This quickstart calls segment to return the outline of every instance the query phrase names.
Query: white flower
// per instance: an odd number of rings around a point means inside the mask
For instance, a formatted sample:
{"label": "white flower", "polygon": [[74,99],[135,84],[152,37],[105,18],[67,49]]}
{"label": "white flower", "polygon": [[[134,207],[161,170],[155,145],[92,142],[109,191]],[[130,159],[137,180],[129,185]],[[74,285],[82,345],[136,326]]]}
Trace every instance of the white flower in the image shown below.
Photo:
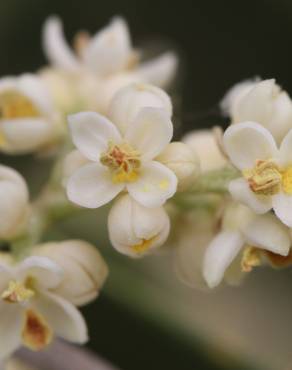
{"label": "white flower", "polygon": [[74,150],[69,153],[66,156],[63,161],[62,176],[62,183],[65,188],[66,186],[68,181],[75,171],[86,164],[90,164],[90,160],[84,156],[78,151],[80,150]]}
{"label": "white flower", "polygon": [[288,228],[278,221],[274,215],[270,214],[259,216],[250,211],[247,207],[234,203],[229,206],[225,212],[223,220],[222,229],[207,247],[204,258],[203,265],[203,275],[209,287],[214,288],[221,282],[227,269],[242,251],[241,263],[243,271],[249,271],[255,266],[261,263],[259,257],[253,249],[255,247],[261,249],[267,250],[282,256],[287,256],[290,248],[291,242]]}
{"label": "white flower", "polygon": [[0,165],[0,239],[11,239],[21,232],[26,223],[29,210],[29,196],[26,183],[22,176],[16,171],[6,166]]}
{"label": "white flower", "polygon": [[94,112],[84,112],[69,116],[69,123],[74,143],[81,153],[92,162],[78,169],[70,178],[67,184],[67,195],[72,202],[88,208],[97,208],[109,202],[125,189],[138,202],[147,207],[156,207],[161,205],[175,193],[177,185],[177,179],[173,172],[154,159],[159,155],[171,140],[173,132],[173,127],[168,115],[162,108],[142,108],[126,130],[123,136],[114,124],[106,118]]}
{"label": "white flower", "polygon": [[24,153],[36,151],[48,146],[53,143],[58,135],[57,118],[51,98],[40,78],[34,75],[26,74],[19,77],[7,77],[0,79],[0,150],[9,153]]}
{"label": "white flower", "polygon": [[193,148],[193,149],[197,154],[199,158],[200,165],[202,172],[206,172],[219,169],[227,165],[227,160],[221,151],[218,144],[214,131],[210,130],[193,130],[185,135],[182,139],[183,142]]}
{"label": "white flower", "polygon": [[200,174],[200,166],[199,159],[195,151],[188,145],[181,142],[171,142],[164,150],[156,159],[162,163],[175,173],[178,180],[178,191],[184,191],[188,189],[192,185],[193,185]]}
{"label": "white flower", "polygon": [[49,345],[55,336],[57,336],[75,343],[85,343],[87,340],[87,330],[86,325],[82,316],[74,306],[62,297],[52,292],[62,281],[62,270],[56,263],[49,259],[44,257],[28,257],[19,264],[10,266],[2,263],[0,265],[0,273],[1,277],[0,282],[0,333],[1,337],[0,358],[8,357],[11,354],[19,347],[23,345],[32,350],[40,350]]}
{"label": "white flower", "polygon": [[132,257],[141,257],[152,252],[156,249],[164,244],[168,236],[170,229],[170,221],[168,215],[163,207],[148,208],[144,207],[131,198],[129,195],[124,195],[116,201],[110,211],[108,221],[109,236],[112,244],[119,252]]}
{"label": "white flower", "polygon": [[257,123],[251,122],[246,122],[231,126],[224,132],[224,143],[226,151],[232,162],[242,173],[243,177],[234,180],[230,182],[229,189],[233,198],[247,205],[257,213],[262,214],[267,212],[273,209],[278,218],[287,226],[292,227],[292,157],[291,153],[292,139],[292,130],[287,133],[278,150],[275,140],[269,131]]}
{"label": "white flower", "polygon": [[63,271],[63,278],[61,283],[56,288],[52,289],[53,292],[63,297],[75,305],[80,306],[88,303],[96,298],[106,279],[108,274],[108,268],[104,260],[96,247],[84,241],[78,240],[69,240],[62,242],[54,242],[46,243],[36,247],[33,252],[33,255],[48,257],[59,265]]}
{"label": "white flower", "polygon": [[150,61],[139,63],[140,59],[140,54],[132,47],[128,27],[124,19],[120,17],[116,17],[103,29],[91,37],[80,34],[77,39],[77,54],[72,51],[65,40],[61,22],[57,17],[51,17],[46,22],[44,27],[43,38],[44,50],[49,60],[55,67],[79,76],[83,81],[80,87],[81,95],[85,96],[90,102],[88,109],[96,109],[100,112],[105,112],[112,97],[119,89],[133,82],[145,82],[152,83],[157,86],[166,87],[173,79],[177,66],[177,58],[174,53],[168,52]]}
{"label": "white flower", "polygon": [[282,90],[275,82],[274,79],[261,81],[251,86],[245,87],[245,92],[241,92],[239,97],[235,101],[232,107],[231,115],[232,123],[236,123],[248,121],[256,122],[260,124],[270,131],[278,144],[279,144],[287,133],[292,127],[292,101],[286,92]]}

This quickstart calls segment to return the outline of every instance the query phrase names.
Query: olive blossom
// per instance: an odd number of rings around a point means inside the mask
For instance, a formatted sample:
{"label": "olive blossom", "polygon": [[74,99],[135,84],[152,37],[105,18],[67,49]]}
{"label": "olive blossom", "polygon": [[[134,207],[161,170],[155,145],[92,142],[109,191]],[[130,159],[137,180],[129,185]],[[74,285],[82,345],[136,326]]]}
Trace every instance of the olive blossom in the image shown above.
{"label": "olive blossom", "polygon": [[241,263],[241,270],[248,272],[254,267],[261,263],[260,258],[257,253],[257,249],[269,251],[281,256],[287,256],[289,252],[291,244],[289,229],[284,225],[272,214],[262,215],[256,215],[248,208],[237,203],[231,203],[224,212],[221,231],[213,238],[207,247],[204,255],[203,264],[203,275],[209,287],[214,289],[222,280],[227,270],[236,259],[242,252]]}
{"label": "olive blossom", "polygon": [[164,244],[168,236],[170,229],[170,221],[167,213],[163,207],[147,208],[141,205],[128,195],[124,195],[116,201],[110,211],[108,219],[108,226],[110,239],[113,246],[118,251],[131,257],[140,257],[151,253]]}
{"label": "olive blossom", "polygon": [[18,154],[38,151],[46,149],[52,145],[57,140],[60,133],[59,118],[50,95],[43,81],[37,75],[25,74],[18,77],[5,77],[0,79],[0,150],[7,153]]}
{"label": "olive blossom", "polygon": [[266,129],[257,123],[253,122],[243,122],[229,127],[224,134],[224,143],[226,151],[232,163],[241,171],[242,177],[236,179],[230,182],[229,187],[229,191],[234,199],[250,207],[255,213],[262,214],[269,212],[272,208],[277,216],[287,226],[292,227],[292,162],[291,150],[292,142],[292,130],[290,130],[281,143],[279,150],[271,133]]}
{"label": "olive blossom", "polygon": [[121,192],[125,190],[139,203],[147,207],[156,207],[164,204],[166,200],[173,196],[177,187],[177,179],[174,173],[155,159],[163,150],[171,140],[173,132],[173,126],[168,114],[164,109],[147,107],[141,109],[127,127],[123,135],[108,118],[94,112],[83,112],[73,115],[68,118],[73,141],[82,155],[89,159],[90,163],[79,168],[70,178],[67,183],[67,194],[69,199],[78,205],[89,208],[97,208],[111,201]]}
{"label": "olive blossom", "polygon": [[51,291],[62,283],[63,275],[63,271],[55,262],[48,258],[42,257],[32,256],[15,265],[10,265],[1,261],[0,266],[0,273],[1,277],[0,284],[0,310],[1,314],[0,327],[0,332],[2,336],[0,350],[0,358],[4,359],[10,355],[18,348],[22,345],[30,349],[35,351],[43,349],[49,345],[55,336],[57,336],[75,343],[85,343],[87,340],[87,330],[85,322],[80,312],[68,301],[61,296]]}
{"label": "olive blossom", "polygon": [[162,87],[166,87],[173,79],[177,66],[177,58],[175,54],[171,52],[167,52],[152,60],[140,63],[140,53],[132,47],[129,31],[125,20],[120,17],[116,17],[104,28],[98,32],[92,37],[84,33],[78,34],[76,40],[77,54],[72,50],[65,40],[60,19],[56,17],[50,17],[45,23],[44,27],[43,38],[44,51],[53,67],[67,72],[82,79],[79,88],[80,95],[86,100],[88,109],[94,108],[103,113],[106,111],[112,97],[119,89],[133,82],[147,82]]}

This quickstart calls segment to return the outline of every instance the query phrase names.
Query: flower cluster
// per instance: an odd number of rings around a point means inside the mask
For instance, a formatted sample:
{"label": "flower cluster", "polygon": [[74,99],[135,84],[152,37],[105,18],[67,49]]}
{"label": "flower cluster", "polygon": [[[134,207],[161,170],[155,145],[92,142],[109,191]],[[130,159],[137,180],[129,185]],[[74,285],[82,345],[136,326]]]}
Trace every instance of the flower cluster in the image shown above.
{"label": "flower cluster", "polygon": [[291,265],[292,191],[292,100],[273,80],[247,80],[233,87],[221,101],[222,114],[228,116],[231,124],[224,133],[218,128],[188,132],[180,141],[173,141],[176,108],[166,90],[174,80],[178,63],[177,55],[171,51],[144,62],[143,50],[133,48],[128,27],[124,19],[117,17],[93,36],[83,32],[77,33],[73,49],[66,43],[60,19],[51,16],[45,23],[43,31],[43,47],[50,64],[35,73],[0,79],[0,151],[8,155],[35,154],[45,165],[50,161],[49,176],[43,188],[31,201],[26,180],[14,169],[0,164],[0,288],[0,360],[8,358],[20,345],[35,351],[46,348],[56,336],[75,343],[85,343],[88,337],[86,324],[78,308],[96,299],[108,275],[107,264],[95,246],[81,240],[48,241],[46,231],[75,212],[105,206],[109,242],[118,253],[137,259],[162,249],[173,256],[175,270],[180,279],[189,286],[200,288],[212,288],[223,282],[237,284],[255,267],[268,264],[277,267]]}

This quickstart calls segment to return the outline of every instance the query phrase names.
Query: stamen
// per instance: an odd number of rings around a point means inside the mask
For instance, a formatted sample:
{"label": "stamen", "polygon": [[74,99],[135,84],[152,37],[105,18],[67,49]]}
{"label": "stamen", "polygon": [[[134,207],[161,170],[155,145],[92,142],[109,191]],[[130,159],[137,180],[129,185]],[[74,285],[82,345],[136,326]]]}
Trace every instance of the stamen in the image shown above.
{"label": "stamen", "polygon": [[24,284],[23,283],[12,280],[13,281],[10,281],[7,289],[2,293],[1,298],[5,301],[9,303],[20,303],[25,302],[31,299],[35,294],[35,292]]}
{"label": "stamen", "polygon": [[135,252],[139,254],[140,253],[142,253],[148,250],[151,246],[153,242],[156,237],[154,237],[147,240],[148,239],[142,239],[142,241],[140,243],[130,247]]}
{"label": "stamen", "polygon": [[247,246],[244,250],[241,262],[241,267],[243,272],[251,272],[253,268],[261,265],[261,258],[259,250],[255,247],[249,246]]}
{"label": "stamen", "polygon": [[12,119],[30,117],[39,117],[41,114],[35,106],[30,99],[16,91],[6,91],[1,93],[0,94],[0,118],[5,119]]}
{"label": "stamen", "polygon": [[291,166],[289,167],[283,171],[282,172],[282,185],[283,189],[286,194],[292,195],[292,168]]}
{"label": "stamen", "polygon": [[24,345],[31,350],[36,351],[43,349],[49,345],[52,341],[53,335],[52,331],[45,320],[41,315],[30,309],[26,311],[25,324],[22,333],[22,340]]}

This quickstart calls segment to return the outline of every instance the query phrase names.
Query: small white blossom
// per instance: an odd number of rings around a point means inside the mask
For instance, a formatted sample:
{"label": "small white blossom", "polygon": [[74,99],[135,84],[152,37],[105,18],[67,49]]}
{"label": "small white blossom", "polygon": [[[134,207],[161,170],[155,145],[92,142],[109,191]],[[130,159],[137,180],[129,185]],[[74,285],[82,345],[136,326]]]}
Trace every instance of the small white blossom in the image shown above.
{"label": "small white blossom", "polygon": [[96,247],[82,240],[69,240],[62,242],[51,242],[36,247],[33,252],[33,255],[48,257],[59,265],[63,271],[63,278],[61,283],[54,289],[51,291],[61,296],[75,305],[80,306],[88,303],[96,299],[108,275],[108,268],[104,260]]}
{"label": "small white blossom", "polygon": [[142,108],[128,127],[123,136],[114,124],[105,117],[93,112],[84,112],[69,116],[69,123],[74,143],[79,150],[90,162],[77,170],[70,178],[67,184],[67,195],[72,202],[88,208],[97,208],[111,201],[121,192],[125,190],[138,202],[147,207],[156,207],[161,205],[175,193],[177,185],[177,179],[174,173],[155,159],[163,150],[171,140],[173,132],[173,127],[168,114],[162,108]]}
{"label": "small white blossom", "polygon": [[227,165],[228,161],[221,151],[215,134],[213,130],[209,130],[194,130],[186,134],[182,139],[183,142],[193,148],[199,158],[200,166],[203,173],[208,171],[220,169]]}
{"label": "small white blossom", "polygon": [[0,273],[1,277],[0,282],[0,331],[1,335],[0,358],[6,358],[22,345],[34,351],[43,349],[49,345],[55,336],[57,336],[75,343],[85,343],[87,340],[87,330],[85,322],[79,311],[69,302],[62,297],[52,292],[62,282],[63,276],[62,269],[53,261],[45,257],[34,257],[27,258],[19,264],[10,266],[1,262],[0,267]]}
{"label": "small white blossom", "polygon": [[238,255],[243,252],[241,259],[241,267],[243,271],[249,271],[255,266],[260,263],[257,256],[252,255],[250,247],[266,250],[282,256],[287,256],[289,252],[291,244],[289,229],[280,222],[274,215],[270,214],[257,216],[246,207],[236,203],[232,203],[225,211],[222,224],[222,229],[209,244],[204,255],[203,268],[203,275],[209,287],[212,288],[216,287],[223,279],[226,271],[231,265]]}
{"label": "small white blossom", "polygon": [[77,41],[77,54],[68,46],[63,33],[61,21],[56,17],[51,17],[46,22],[44,27],[43,38],[44,50],[49,60],[56,68],[61,69],[78,76],[83,80],[80,86],[81,95],[85,97],[89,102],[88,109],[96,109],[100,112],[105,112],[112,97],[119,89],[133,82],[147,82],[162,87],[166,87],[173,79],[177,66],[177,58],[175,54],[171,52],[167,52],[151,61],[140,63],[140,53],[132,47],[128,27],[124,19],[120,17],[116,17],[103,29],[98,32],[92,37],[79,34]]}
{"label": "small white blossom", "polygon": [[168,236],[170,229],[170,221],[168,215],[163,207],[148,208],[144,207],[131,198],[129,195],[124,195],[116,201],[110,211],[108,221],[108,227],[110,239],[113,246],[116,249],[120,252],[131,257],[141,257],[152,252],[164,244]]}
{"label": "small white blossom", "polygon": [[51,97],[41,79],[35,75],[27,74],[18,77],[7,77],[0,79],[0,150],[9,153],[23,153],[39,151],[50,146],[57,138],[59,133],[58,120]]}
{"label": "small white blossom", "polygon": [[226,151],[232,162],[242,173],[242,177],[234,180],[230,182],[229,189],[234,199],[245,204],[259,214],[265,213],[273,209],[278,218],[287,226],[292,227],[292,157],[291,153],[292,141],[292,130],[289,131],[282,142],[279,149],[273,137],[269,131],[257,123],[253,122],[246,122],[231,126],[224,132],[224,143]]}
{"label": "small white blossom", "polygon": [[178,180],[178,191],[184,191],[188,189],[192,185],[193,185],[200,174],[200,166],[199,159],[195,151],[188,145],[181,142],[171,142],[164,150],[156,159],[162,163],[175,173]]}
{"label": "small white blossom", "polygon": [[21,232],[26,223],[29,210],[29,198],[28,189],[25,181],[19,173],[13,169],[2,165],[0,165],[0,239],[11,239]]}
{"label": "small white blossom", "polygon": [[292,101],[288,94],[277,85],[273,79],[269,79],[248,85],[242,88],[239,95],[234,101],[231,111],[231,117],[232,123],[238,123],[248,121],[256,122],[260,124],[270,131],[278,144],[279,144],[287,133],[292,127]]}

